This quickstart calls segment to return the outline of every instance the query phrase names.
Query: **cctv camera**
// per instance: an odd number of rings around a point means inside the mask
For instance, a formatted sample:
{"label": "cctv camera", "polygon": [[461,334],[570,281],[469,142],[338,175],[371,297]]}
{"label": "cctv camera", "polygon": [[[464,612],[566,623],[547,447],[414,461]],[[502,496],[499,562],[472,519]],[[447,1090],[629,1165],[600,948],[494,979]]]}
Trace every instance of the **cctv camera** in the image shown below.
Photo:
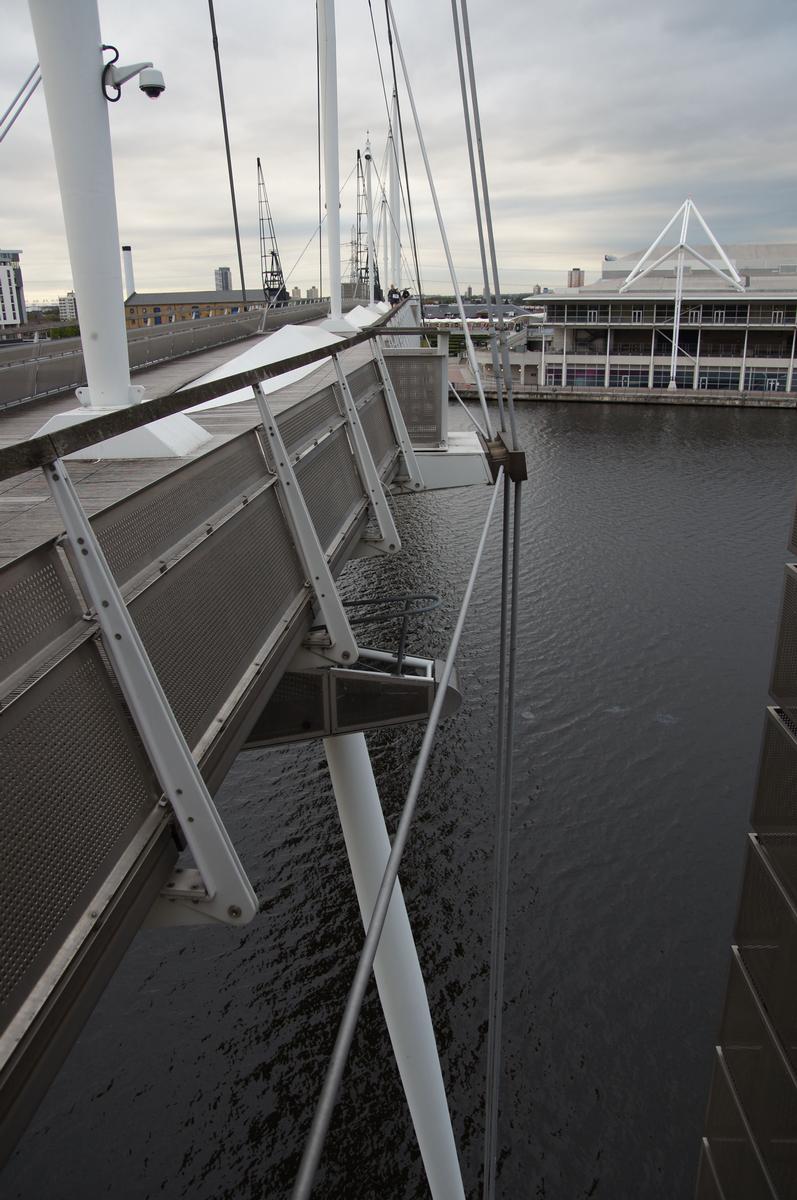
{"label": "cctv camera", "polygon": [[140,90],[146,94],[149,98],[158,98],[164,91],[166,87],[162,73],[156,69],[149,68],[141,71],[139,77],[139,84]]}

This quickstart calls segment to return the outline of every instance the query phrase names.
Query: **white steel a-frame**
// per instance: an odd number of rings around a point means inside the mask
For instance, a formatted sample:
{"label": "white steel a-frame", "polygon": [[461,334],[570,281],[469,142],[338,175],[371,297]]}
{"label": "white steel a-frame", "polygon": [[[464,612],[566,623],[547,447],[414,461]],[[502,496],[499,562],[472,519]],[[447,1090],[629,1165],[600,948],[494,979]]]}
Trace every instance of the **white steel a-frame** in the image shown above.
{"label": "white steel a-frame", "polygon": [[[717,240],[691,198],[687,198],[679,208],[629,274],[619,289],[621,293],[675,255],[676,259],[676,278],[673,331],[669,388],[675,390],[683,288],[684,258],[687,253],[740,293],[744,291],[744,282]],[[709,260],[691,246],[686,240],[690,218],[693,214],[717,253],[724,269]],[[679,241],[654,260],[654,253],[677,222],[681,218]]]}

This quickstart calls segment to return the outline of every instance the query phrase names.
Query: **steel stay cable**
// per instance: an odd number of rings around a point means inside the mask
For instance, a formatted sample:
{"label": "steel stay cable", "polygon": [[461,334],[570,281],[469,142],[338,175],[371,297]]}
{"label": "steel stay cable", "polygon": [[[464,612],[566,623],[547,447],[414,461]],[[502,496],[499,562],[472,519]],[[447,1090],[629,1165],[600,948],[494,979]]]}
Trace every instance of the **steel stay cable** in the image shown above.
{"label": "steel stay cable", "polygon": [[29,74],[0,118],[0,127],[2,125],[22,94],[25,90],[39,69],[39,63],[37,62],[32,70]]}
{"label": "steel stay cable", "polygon": [[448,267],[462,324],[469,362],[475,378],[486,429],[492,435],[492,427],[480,372],[462,301],[461,292],[441,211],[418,112],[410,82],[408,70],[390,0],[384,0],[387,6],[407,92],[412,112],[419,145],[425,169]]}
{"label": "steel stay cable", "polygon": [[219,48],[214,9],[213,0],[208,0],[212,37],[212,44],[214,53],[227,162],[230,192],[242,294],[242,303],[247,303],[239,225],[235,192],[234,177],[231,154]]}
{"label": "steel stay cable", "polygon": [[481,127],[480,113],[473,60],[467,4],[467,0],[460,0],[463,28],[463,36],[467,57],[474,126],[480,169],[485,218],[492,269],[495,300],[497,309],[499,332],[499,339],[501,343],[504,377],[507,393],[507,404],[513,451],[519,448],[512,390],[511,367],[506,339],[503,312],[503,299],[500,287],[494,234]]}
{"label": "steel stay cable", "polygon": [[469,161],[484,292],[490,325],[490,342],[501,430],[506,429],[503,399],[503,391],[499,359],[498,338],[495,309],[491,298],[482,217],[482,208],[479,194],[473,146],[473,141],[458,16],[455,0],[451,0],[451,4],[464,120]]}
{"label": "steel stay cable", "polygon": [[482,436],[487,440],[487,435],[485,431],[470,411],[454,387],[453,383],[449,379],[449,390],[462,407],[471,422]]}
{"label": "steel stay cable", "polygon": [[[40,73],[26,92],[11,118],[5,124],[0,133],[0,143],[4,140],[19,117],[36,90],[42,81],[42,77]],[[10,110],[9,108],[0,122],[0,126],[2,126]],[[17,98],[15,98],[11,107],[13,107]],[[27,87],[27,83],[23,87]]]}
{"label": "steel stay cable", "polygon": [[396,833],[386,865],[344,1010],[292,1194],[292,1200],[308,1200],[311,1191],[365,994],[369,983],[379,942],[385,923],[423,780],[445,701],[446,690],[450,679],[492,520],[503,474],[501,466],[479,541],[436,694]]}
{"label": "steel stay cable", "polygon": [[409,182],[405,143],[393,46],[393,39],[391,27],[391,12],[388,1],[385,0],[385,9],[388,39],[394,88],[394,93],[399,130],[399,138],[401,149],[405,180],[410,234],[416,271],[421,315],[422,320],[424,315],[423,304],[423,299],[413,213]]}

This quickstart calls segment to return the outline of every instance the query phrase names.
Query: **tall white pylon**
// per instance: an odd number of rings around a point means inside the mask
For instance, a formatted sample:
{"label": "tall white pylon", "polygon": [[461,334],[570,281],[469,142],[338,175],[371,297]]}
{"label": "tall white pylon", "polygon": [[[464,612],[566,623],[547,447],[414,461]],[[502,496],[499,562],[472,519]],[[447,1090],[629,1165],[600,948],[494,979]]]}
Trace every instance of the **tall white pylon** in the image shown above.
{"label": "tall white pylon", "polygon": [[[633,284],[657,268],[672,256],[676,256],[676,282],[674,302],[674,319],[670,371],[669,390],[677,387],[676,379],[683,287],[684,258],[687,254],[702,264],[739,292],[744,292],[744,282],[729,259],[691,198],[687,198],[628,275],[619,290],[622,294]],[[706,258],[686,241],[690,217],[693,214],[716,251],[725,270]],[[652,261],[653,254],[680,217],[681,225],[678,242]]]}

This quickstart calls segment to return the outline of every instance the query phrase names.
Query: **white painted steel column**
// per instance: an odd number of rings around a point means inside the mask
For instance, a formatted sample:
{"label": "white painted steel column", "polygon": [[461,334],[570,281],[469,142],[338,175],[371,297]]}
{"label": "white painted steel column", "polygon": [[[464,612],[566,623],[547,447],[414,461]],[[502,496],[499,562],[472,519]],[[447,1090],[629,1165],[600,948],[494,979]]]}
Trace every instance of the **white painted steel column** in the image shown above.
{"label": "white painted steel column", "polygon": [[[397,881],[374,964],[374,972],[388,1030],[410,1110],[433,1200],[464,1200],[464,1191],[426,992],[401,889]],[[357,733],[324,738],[324,745],[364,927],[368,925],[390,851],[390,844],[364,734]]]}
{"label": "white painted steel column", "polygon": [[698,330],[697,344],[696,349],[695,364],[693,374],[693,390],[697,390],[699,386],[700,355],[702,327],[699,325]]}
{"label": "white painted steel column", "polygon": [[375,299],[375,269],[376,257],[374,239],[374,230],[371,171],[372,165],[372,157],[370,139],[367,137],[365,149],[365,175],[367,212],[368,264],[369,290],[369,305],[373,306]]}
{"label": "white painted steel column", "polygon": [[389,268],[389,223],[390,219],[386,193],[383,186],[381,203],[382,209],[382,219],[383,265],[384,277],[382,281],[383,286],[384,298],[386,299],[389,286],[391,282]]}
{"label": "white painted steel column", "polygon": [[686,200],[683,209],[683,214],[677,258],[673,337],[671,356],[670,377],[668,388],[674,391],[677,387],[677,363],[681,316],[681,308],[683,288],[684,245],[688,226],[690,209],[690,201]]}
{"label": "white painted steel column", "polygon": [[70,3],[28,0],[41,69],[64,218],[74,290],[77,299],[88,388],[88,403],[94,408],[126,407],[140,394],[131,394],[127,344],[121,296],[122,284],[108,108],[100,84],[103,69],[102,42],[96,0],[74,0]]}
{"label": "white painted steel column", "polygon": [[796,328],[793,334],[790,362],[788,370],[786,389],[789,393],[792,389],[793,377],[795,358],[795,349],[797,345],[797,330]]}
{"label": "white painted steel column", "polygon": [[335,0],[318,0],[320,77],[321,84],[322,135],[327,218],[328,265],[330,284],[330,319],[342,320],[340,251],[339,170],[338,121],[335,10]]}
{"label": "white painted steel column", "polygon": [[[745,387],[746,363],[747,358],[748,338],[749,329],[745,328],[743,349],[742,362],[740,374],[739,386],[738,390],[743,391]],[[792,351],[792,364],[793,362],[794,342],[793,340]],[[791,376],[791,367],[789,371],[788,379],[790,382]],[[786,390],[789,390],[788,385]]]}
{"label": "white painted steel column", "polygon": [[389,135],[389,161],[388,165],[389,193],[389,207],[391,215],[390,232],[390,251],[389,282],[401,291],[401,200],[397,137],[398,123],[398,109],[397,96],[394,89],[392,101],[391,124],[392,131]]}
{"label": "white painted steel column", "polygon": [[651,345],[649,365],[648,384],[650,390],[653,386],[654,381],[655,355],[655,349],[656,329],[654,324],[651,334]]}

